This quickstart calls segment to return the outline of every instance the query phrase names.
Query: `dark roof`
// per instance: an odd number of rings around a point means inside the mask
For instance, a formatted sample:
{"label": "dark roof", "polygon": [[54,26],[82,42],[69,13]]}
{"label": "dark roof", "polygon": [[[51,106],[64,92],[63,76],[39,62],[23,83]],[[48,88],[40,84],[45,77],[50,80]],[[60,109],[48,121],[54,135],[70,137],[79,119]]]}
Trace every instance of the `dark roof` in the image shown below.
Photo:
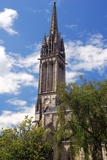
{"label": "dark roof", "polygon": [[45,109],[44,114],[50,114],[51,112],[55,112],[56,114],[57,110],[57,106],[53,107],[51,106],[49,106]]}

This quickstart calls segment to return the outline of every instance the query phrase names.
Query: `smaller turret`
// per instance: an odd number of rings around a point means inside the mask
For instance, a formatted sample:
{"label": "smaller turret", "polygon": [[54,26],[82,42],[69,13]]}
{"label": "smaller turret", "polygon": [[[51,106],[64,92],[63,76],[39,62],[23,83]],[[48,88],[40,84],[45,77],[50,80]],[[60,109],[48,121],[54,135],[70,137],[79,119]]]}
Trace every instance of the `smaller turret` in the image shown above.
{"label": "smaller turret", "polygon": [[65,59],[65,50],[64,45],[63,38],[61,38],[61,45],[60,52],[61,56]]}
{"label": "smaller turret", "polygon": [[45,57],[46,56],[47,56],[48,49],[47,42],[46,34],[45,34],[43,39],[41,51],[41,58]]}
{"label": "smaller turret", "polygon": [[44,38],[42,44],[43,48],[45,46],[47,46],[47,42],[46,35],[45,33]]}

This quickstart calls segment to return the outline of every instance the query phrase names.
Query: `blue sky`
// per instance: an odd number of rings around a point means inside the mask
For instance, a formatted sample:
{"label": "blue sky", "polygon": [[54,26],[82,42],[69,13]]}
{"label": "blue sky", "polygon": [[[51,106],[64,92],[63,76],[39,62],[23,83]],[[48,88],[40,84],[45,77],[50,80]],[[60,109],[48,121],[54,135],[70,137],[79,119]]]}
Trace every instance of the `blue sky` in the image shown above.
{"label": "blue sky", "polygon": [[[38,60],[40,52],[41,45],[43,38],[45,32],[48,35],[50,27],[50,23],[52,12],[53,4],[53,0],[20,0],[16,1],[12,0],[0,0],[0,66],[0,128],[4,128],[16,125],[23,120],[25,115],[33,116],[34,118],[35,112],[35,105],[37,96],[38,82],[39,62]],[[58,25],[59,31],[64,39],[65,44],[66,56],[66,61],[68,64],[66,68],[66,82],[74,82],[78,80],[78,74],[82,73],[84,77],[89,80],[102,80],[107,78],[107,1],[105,0],[56,0],[57,8]]]}

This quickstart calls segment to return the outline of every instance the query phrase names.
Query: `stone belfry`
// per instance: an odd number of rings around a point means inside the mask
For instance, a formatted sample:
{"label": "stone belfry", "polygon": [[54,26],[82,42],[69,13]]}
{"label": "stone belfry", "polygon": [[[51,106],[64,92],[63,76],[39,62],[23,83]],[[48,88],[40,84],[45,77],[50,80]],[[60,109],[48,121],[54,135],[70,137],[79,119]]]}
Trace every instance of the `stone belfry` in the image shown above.
{"label": "stone belfry", "polygon": [[[48,114],[48,118],[53,112],[55,112],[57,107],[59,103],[58,98],[56,94],[57,84],[59,82],[64,82],[65,84],[65,52],[63,38],[62,40],[61,35],[58,31],[57,13],[56,10],[56,2],[54,2],[54,3],[51,22],[49,36],[46,36],[46,33],[44,36],[41,49],[40,56],[39,61],[40,59],[39,76],[39,82],[38,93],[38,97],[36,105],[36,114],[35,119],[38,121],[42,119],[46,125],[47,123],[45,119],[46,119],[46,115]],[[52,119],[52,116],[51,117]]]}

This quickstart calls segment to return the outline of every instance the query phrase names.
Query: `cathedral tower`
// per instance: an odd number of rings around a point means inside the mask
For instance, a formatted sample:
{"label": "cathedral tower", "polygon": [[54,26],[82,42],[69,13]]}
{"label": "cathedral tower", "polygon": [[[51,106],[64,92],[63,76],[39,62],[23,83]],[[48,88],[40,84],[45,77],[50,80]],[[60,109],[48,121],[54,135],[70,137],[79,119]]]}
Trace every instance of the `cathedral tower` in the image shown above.
{"label": "cathedral tower", "polygon": [[56,10],[56,2],[54,2],[54,3],[51,22],[49,36],[46,36],[46,33],[44,36],[41,49],[40,56],[39,61],[40,59],[39,74],[39,82],[38,93],[38,97],[36,105],[36,115],[35,119],[39,121],[39,120],[44,119],[44,114],[53,112],[57,107],[59,102],[56,94],[57,84],[59,82],[64,82],[65,84],[65,54],[64,43],[60,33],[58,31],[57,13]]}

